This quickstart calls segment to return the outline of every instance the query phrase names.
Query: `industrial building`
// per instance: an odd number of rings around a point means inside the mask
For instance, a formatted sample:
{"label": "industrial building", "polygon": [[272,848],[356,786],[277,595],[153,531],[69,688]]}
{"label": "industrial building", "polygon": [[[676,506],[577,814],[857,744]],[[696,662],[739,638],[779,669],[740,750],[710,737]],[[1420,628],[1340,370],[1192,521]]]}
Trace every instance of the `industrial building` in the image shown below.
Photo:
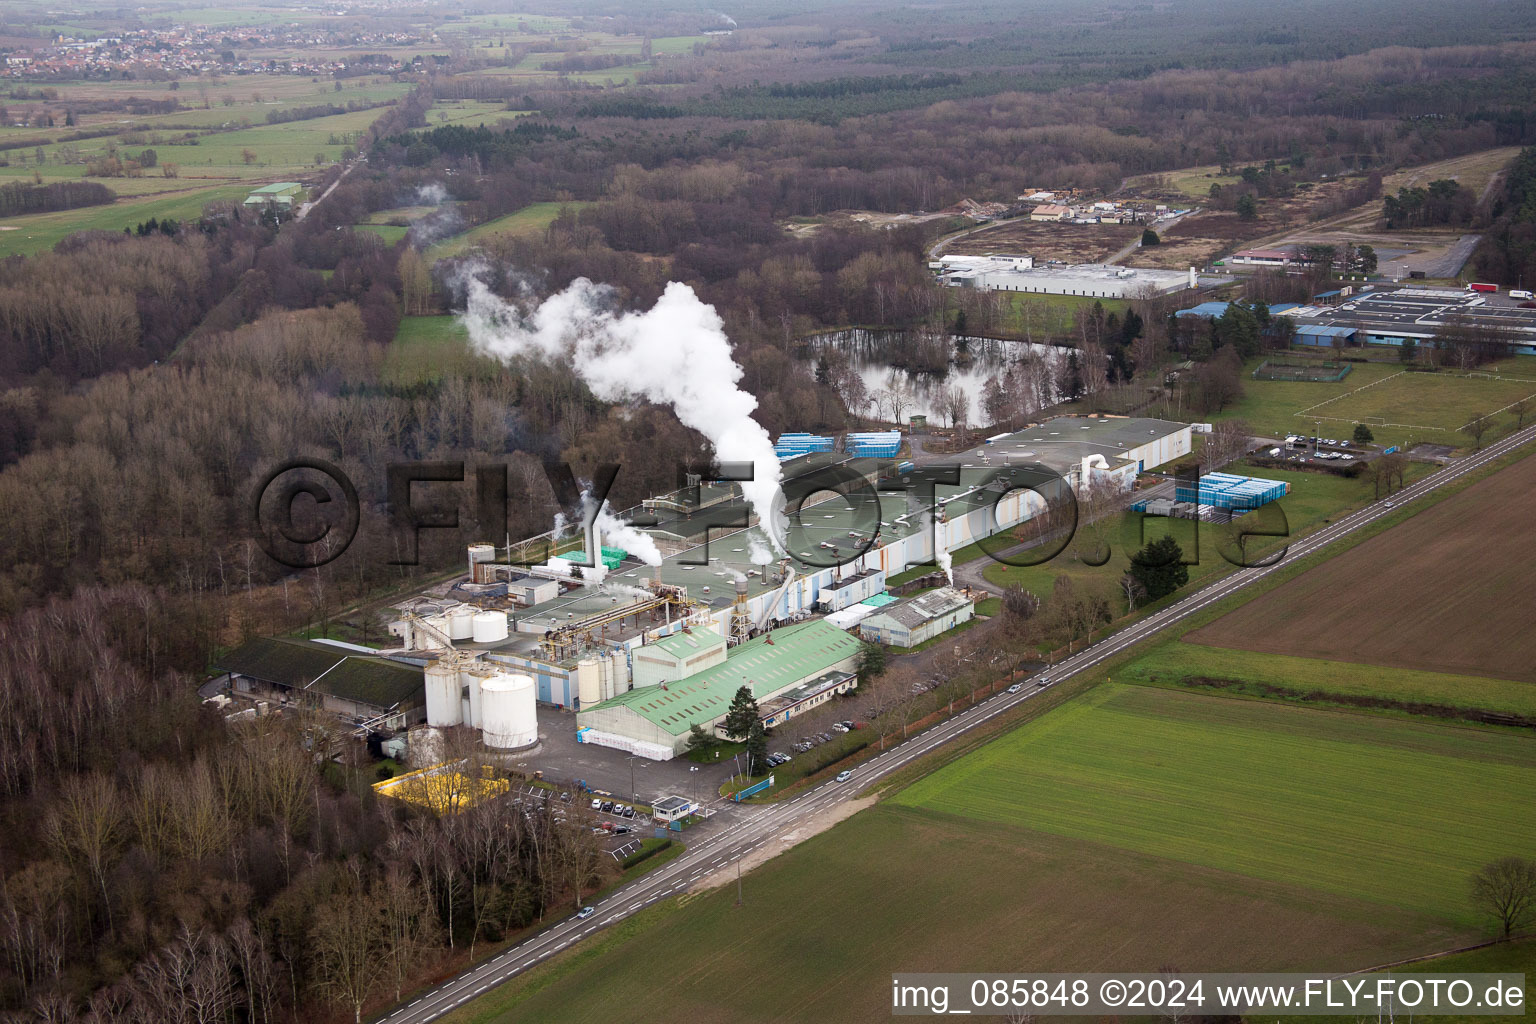
{"label": "industrial building", "polygon": [[939,280],[948,286],[978,289],[1122,299],[1169,293],[1196,286],[1196,274],[1192,266],[1187,273],[1099,264],[1049,264],[1037,267],[1029,257],[944,255],[930,264]]}
{"label": "industrial building", "polygon": [[[784,552],[773,552],[743,529],[751,510],[735,487],[701,484],[692,491],[648,500],[625,518],[651,517],[643,529],[664,553],[661,565],[646,565],[614,547],[597,553],[592,566],[576,569],[569,559],[551,559],[545,565],[515,566],[489,544],[470,548],[467,576],[402,604],[391,628],[405,650],[395,656],[421,664],[428,674],[427,719],[430,725],[470,724],[496,734],[495,746],[516,746],[537,736],[531,702],[577,711],[588,741],[660,753],[714,706],[695,701],[688,720],[651,721],[641,710],[661,694],[734,672],[740,686],[742,651],[756,651],[759,695],[773,697],[846,667],[835,663],[800,664],[778,638],[807,624],[831,631],[856,648],[854,639],[826,622],[802,622],[815,613],[837,614],[883,595],[888,577],[1035,516],[1049,496],[1095,483],[1129,489],[1138,473],[1191,452],[1190,425],[1147,418],[1063,417],[994,438],[959,466],[905,467],[896,475],[894,461],[818,451],[784,462],[790,508],[799,492],[813,498],[790,523]],[[829,496],[823,484],[796,483],[809,473],[834,469],[845,493]],[[785,676],[767,664],[776,659],[791,667]],[[606,707],[601,723],[583,716]]]}
{"label": "industrial building", "polygon": [[914,647],[971,619],[974,613],[974,603],[964,593],[949,587],[942,587],[905,600],[889,604],[863,619],[856,628],[865,640],[903,648]]}
{"label": "industrial building", "polygon": [[379,730],[399,730],[424,719],[424,676],[420,666],[384,657],[367,648],[335,642],[279,638],[260,638],[248,642],[218,658],[214,666],[234,695],[311,710],[330,712],[357,725]]}
{"label": "industrial building", "polygon": [[1448,330],[1467,330],[1494,344],[1507,345],[1517,354],[1536,354],[1536,309],[1490,302],[1484,294],[1456,289],[1423,287],[1361,291],[1334,305],[1293,306],[1283,313],[1297,324],[1296,343],[1327,347],[1371,344],[1401,346],[1406,342],[1425,344]]}
{"label": "industrial building", "polygon": [[637,687],[578,712],[578,740],[613,747],[653,759],[669,759],[685,751],[694,725],[712,734],[724,718],[739,687],[748,686],[757,700],[764,701],[817,680],[831,672],[852,673],[861,645],[853,636],[819,619],[784,627],[742,643],[725,653],[723,639],[716,637],[718,647],[706,641],[699,650],[721,655],[709,668],[685,678]]}

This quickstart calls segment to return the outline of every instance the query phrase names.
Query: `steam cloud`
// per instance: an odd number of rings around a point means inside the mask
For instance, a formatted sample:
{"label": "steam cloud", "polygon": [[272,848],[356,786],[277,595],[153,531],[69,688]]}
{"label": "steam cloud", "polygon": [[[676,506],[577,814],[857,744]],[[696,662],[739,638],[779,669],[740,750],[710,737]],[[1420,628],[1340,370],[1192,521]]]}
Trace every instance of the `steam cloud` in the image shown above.
{"label": "steam cloud", "polygon": [[755,480],[739,484],[771,542],[780,549],[787,526],[782,512],[781,471],[769,434],[750,416],[758,400],[737,386],[744,372],[734,360],[719,315],[683,283],[671,282],[654,307],[644,312],[614,312],[614,290],[582,278],[540,303],[521,308],[499,298],[476,276],[465,279],[466,312],[462,315],[474,347],[505,362],[521,355],[551,360],[565,358],[597,397],[608,402],[639,397],[671,406],[681,422],[705,435],[721,462],[750,462],[755,468]]}

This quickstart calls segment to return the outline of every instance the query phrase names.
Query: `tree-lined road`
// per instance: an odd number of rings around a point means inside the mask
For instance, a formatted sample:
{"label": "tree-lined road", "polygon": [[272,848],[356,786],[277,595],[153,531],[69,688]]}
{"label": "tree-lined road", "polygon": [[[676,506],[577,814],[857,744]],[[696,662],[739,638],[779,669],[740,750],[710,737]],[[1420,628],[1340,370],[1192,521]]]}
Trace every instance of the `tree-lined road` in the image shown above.
{"label": "tree-lined road", "polygon": [[820,813],[831,810],[904,767],[1062,681],[1089,670],[1244,589],[1263,581],[1272,573],[1320,551],[1394,513],[1397,507],[1442,489],[1536,438],[1534,425],[1469,456],[1396,493],[1297,541],[1274,565],[1239,570],[1138,621],[1028,680],[1022,692],[995,696],[858,766],[850,783],[829,782],[777,804],[739,807],[739,818],[690,846],[675,860],[596,901],[596,912],[585,920],[569,919],[529,938],[404,1005],[381,1019],[388,1024],[424,1024],[444,1015],[598,931],[624,919],[659,900],[682,894],[706,877],[726,868],[768,843],[785,841],[789,834]]}

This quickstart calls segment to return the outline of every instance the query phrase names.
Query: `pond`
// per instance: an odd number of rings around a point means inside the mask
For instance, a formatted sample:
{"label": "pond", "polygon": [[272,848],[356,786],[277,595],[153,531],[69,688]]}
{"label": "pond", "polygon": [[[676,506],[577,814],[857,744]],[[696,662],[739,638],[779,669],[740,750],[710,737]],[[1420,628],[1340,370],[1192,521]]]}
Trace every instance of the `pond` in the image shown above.
{"label": "pond", "polygon": [[[957,387],[967,398],[966,420],[972,424],[986,420],[982,399],[988,378],[1001,375],[1010,367],[1033,355],[1050,366],[1066,358],[1071,349],[1008,339],[973,337],[952,340],[946,337],[891,329],[846,328],[805,337],[804,357],[815,361],[825,351],[838,351],[863,381],[867,395],[874,396],[899,385],[911,394],[899,418],[904,422],[914,415],[925,415],[932,425],[950,425],[950,416],[941,393]],[[889,406],[878,400],[856,414],[890,418]]]}

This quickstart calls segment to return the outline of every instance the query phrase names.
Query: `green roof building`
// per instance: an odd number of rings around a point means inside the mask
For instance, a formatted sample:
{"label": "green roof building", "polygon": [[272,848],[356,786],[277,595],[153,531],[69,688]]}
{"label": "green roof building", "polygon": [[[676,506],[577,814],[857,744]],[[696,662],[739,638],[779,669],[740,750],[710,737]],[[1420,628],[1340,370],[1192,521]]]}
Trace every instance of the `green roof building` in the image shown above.
{"label": "green roof building", "polygon": [[422,667],[364,653],[356,648],[300,639],[262,638],[248,642],[215,660],[215,671],[228,675],[232,693],[329,711],[358,723],[369,722],[380,728],[399,729],[424,719],[424,676]]}
{"label": "green roof building", "polygon": [[[580,741],[611,746],[654,759],[669,759],[685,750],[693,724],[712,733],[727,712],[740,686],[749,685],[760,704],[834,671],[852,671],[861,646],[856,638],[821,619],[783,627],[738,645],[714,666],[677,680],[638,687],[577,714]],[[673,657],[694,651],[687,643],[668,654]],[[650,645],[633,650],[637,665]],[[699,654],[714,649],[714,643],[699,643]],[[666,640],[675,648],[679,643],[674,635]]]}

